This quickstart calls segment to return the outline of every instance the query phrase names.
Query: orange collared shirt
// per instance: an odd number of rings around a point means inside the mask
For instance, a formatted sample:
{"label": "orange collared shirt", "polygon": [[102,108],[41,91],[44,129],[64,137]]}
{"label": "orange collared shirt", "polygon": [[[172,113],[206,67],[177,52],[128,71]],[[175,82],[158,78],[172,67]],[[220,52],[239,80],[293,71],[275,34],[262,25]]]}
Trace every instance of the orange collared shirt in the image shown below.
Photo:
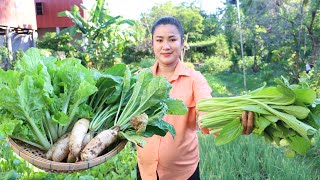
{"label": "orange collared shirt", "polygon": [[[203,75],[199,72],[185,67],[183,63],[179,61],[176,67],[173,76],[168,80],[173,87],[170,92],[170,96],[181,100],[188,106],[188,114],[181,116],[168,115],[164,116],[163,120],[173,125],[176,131],[176,135],[173,139],[172,134],[168,133],[163,137],[155,135],[149,138],[144,138],[147,142],[143,148],[137,147],[138,157],[138,164],[141,176],[143,180],[157,180],[157,174],[161,180],[184,180],[189,178],[195,171],[199,161],[199,156],[196,119],[196,103],[202,99],[211,97],[211,89]],[[159,65],[157,61],[154,66],[150,67],[155,76]]]}

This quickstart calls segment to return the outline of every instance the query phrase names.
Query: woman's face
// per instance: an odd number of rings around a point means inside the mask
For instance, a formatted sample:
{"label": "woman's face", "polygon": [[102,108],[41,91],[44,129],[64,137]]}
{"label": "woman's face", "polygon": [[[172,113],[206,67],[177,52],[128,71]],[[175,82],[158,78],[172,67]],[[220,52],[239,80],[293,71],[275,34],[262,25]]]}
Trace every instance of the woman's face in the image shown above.
{"label": "woman's face", "polygon": [[181,54],[181,52],[183,48],[182,40],[176,25],[167,24],[165,25],[159,25],[155,28],[153,36],[153,49],[155,56],[155,57],[161,64],[168,65],[174,64],[178,61]]}

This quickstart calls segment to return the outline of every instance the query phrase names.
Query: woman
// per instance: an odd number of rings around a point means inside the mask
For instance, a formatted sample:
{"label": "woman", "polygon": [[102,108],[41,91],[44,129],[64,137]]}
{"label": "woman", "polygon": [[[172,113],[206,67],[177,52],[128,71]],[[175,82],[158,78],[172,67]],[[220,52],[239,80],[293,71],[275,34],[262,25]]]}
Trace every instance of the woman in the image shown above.
{"label": "woman", "polygon": [[[198,147],[196,115],[197,115],[196,104],[201,99],[211,97],[211,89],[206,80],[200,72],[189,69],[180,61],[180,56],[183,49],[183,30],[180,22],[173,17],[162,17],[155,22],[152,28],[152,45],[156,60],[156,63],[150,68],[155,76],[163,76],[168,80],[173,87],[170,92],[170,96],[182,100],[188,108],[188,114],[181,116],[166,115],[163,119],[167,122],[173,125],[176,131],[176,135],[174,138],[168,133],[165,137],[155,136],[146,139],[147,142],[144,148],[138,147],[138,179],[149,180],[153,180],[157,179],[164,180],[178,179],[176,180],[195,179],[200,179],[199,168],[199,152]],[[245,126],[245,133],[250,133],[252,129],[252,119],[248,120],[244,113],[242,122]],[[208,133],[208,129],[201,129],[203,133]],[[249,125],[247,128],[247,122]]]}

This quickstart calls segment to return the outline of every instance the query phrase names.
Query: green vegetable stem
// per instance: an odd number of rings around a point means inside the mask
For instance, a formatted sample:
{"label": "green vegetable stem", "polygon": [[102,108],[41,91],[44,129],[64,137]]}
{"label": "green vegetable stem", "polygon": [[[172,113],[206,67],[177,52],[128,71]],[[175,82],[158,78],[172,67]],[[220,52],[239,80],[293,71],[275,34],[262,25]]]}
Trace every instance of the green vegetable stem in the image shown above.
{"label": "green vegetable stem", "polygon": [[197,110],[208,113],[200,117],[201,127],[210,128],[212,133],[220,133],[215,140],[215,144],[222,145],[232,141],[241,135],[243,128],[240,120],[242,111],[251,111],[255,113],[255,119],[253,133],[259,135],[264,136],[269,142],[273,142],[279,146],[281,142],[288,142],[288,148],[289,148],[300,154],[305,154],[310,147],[312,138],[319,128],[320,124],[319,116],[315,116],[319,111],[319,106],[316,102],[316,93],[312,90],[304,86],[294,85],[290,85],[286,79],[282,77],[283,78],[274,80],[279,85],[268,87],[265,86],[245,95],[233,97],[217,97],[201,100],[197,105]]}

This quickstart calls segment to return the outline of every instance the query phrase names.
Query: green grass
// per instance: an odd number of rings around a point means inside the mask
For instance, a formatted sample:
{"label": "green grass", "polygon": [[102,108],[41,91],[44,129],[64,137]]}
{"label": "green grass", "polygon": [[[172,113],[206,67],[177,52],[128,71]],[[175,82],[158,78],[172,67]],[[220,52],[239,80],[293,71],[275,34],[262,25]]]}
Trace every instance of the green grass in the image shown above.
{"label": "green grass", "polygon": [[[243,180],[252,179],[257,180],[264,179],[274,180],[283,179],[285,180],[290,179],[305,180],[312,179],[320,179],[320,146],[315,147],[305,156],[296,155],[294,158],[287,158],[284,154],[283,150],[275,147],[270,144],[266,144],[262,138],[254,135],[247,136],[243,136],[228,144],[221,146],[215,146],[213,136],[199,134],[200,158],[200,171],[202,180],[239,179]],[[211,74],[204,74],[213,91],[211,95],[215,97],[224,96],[236,96],[244,94],[243,73],[226,73]],[[275,85],[274,79],[281,77],[281,74],[285,76],[285,72],[269,70],[256,73],[249,72],[246,76],[247,80],[247,91],[251,91],[263,86],[267,82],[267,86]],[[320,142],[318,138],[318,145]]]}
{"label": "green grass", "polygon": [[[230,73],[223,72],[219,73],[211,74],[208,73],[204,73],[204,75],[212,89],[213,90],[212,95],[213,96],[217,97],[222,96],[234,96],[243,94],[245,92],[244,83],[244,78],[243,74],[239,72],[237,73]],[[273,71],[261,71],[257,73],[253,73],[249,71],[246,75],[246,89],[247,91],[251,91],[261,87],[265,84],[266,82],[268,86],[273,85],[275,85],[274,80],[276,78],[280,78],[283,74],[286,78],[285,73],[277,72],[273,73]]]}
{"label": "green grass", "polygon": [[285,157],[282,150],[269,144],[265,144],[263,139],[254,135],[242,136],[236,140],[228,144],[221,146],[214,146],[214,137],[206,135],[199,134],[200,152],[200,167],[201,179],[208,180],[216,179],[214,180],[226,179],[230,180],[235,179],[268,179],[272,180],[285,179],[283,180],[292,179],[303,180],[316,179],[320,179],[320,168],[319,164],[320,160],[320,156],[301,156],[297,155],[293,158],[289,158]]}

